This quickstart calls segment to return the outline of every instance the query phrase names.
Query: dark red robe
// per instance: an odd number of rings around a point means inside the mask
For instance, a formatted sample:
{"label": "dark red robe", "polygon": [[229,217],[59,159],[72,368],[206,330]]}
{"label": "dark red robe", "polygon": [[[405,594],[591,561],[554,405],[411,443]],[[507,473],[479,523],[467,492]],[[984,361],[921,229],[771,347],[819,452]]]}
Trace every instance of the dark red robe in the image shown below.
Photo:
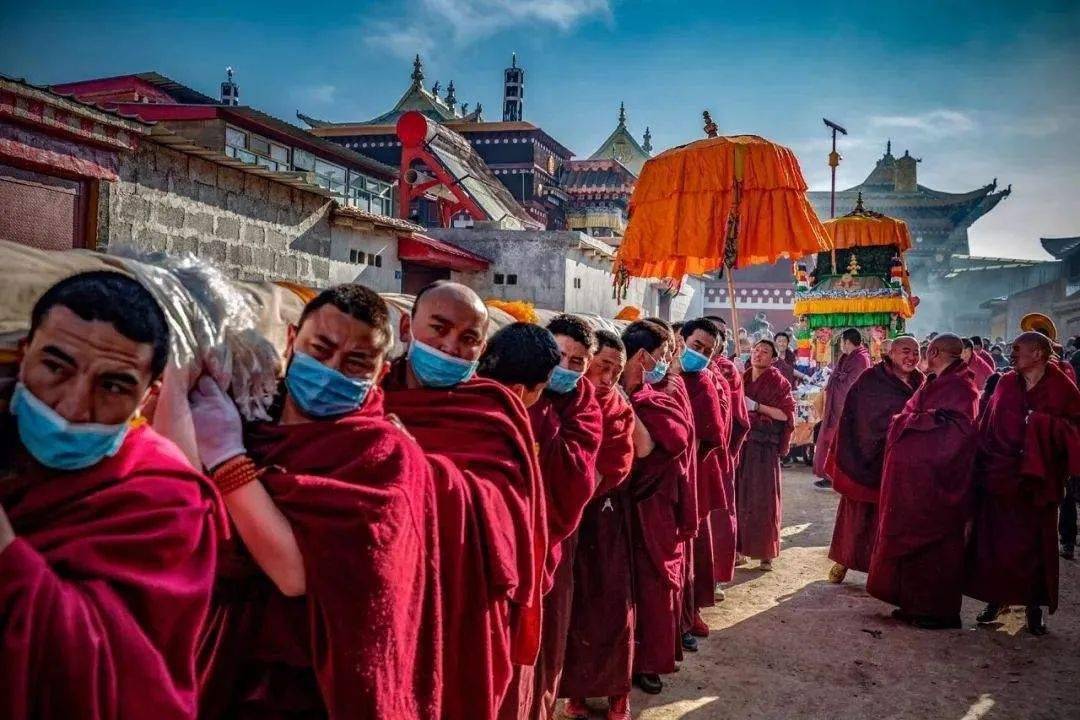
{"label": "dark red robe", "polygon": [[868,573],[877,530],[877,507],[885,450],[886,438],[891,418],[901,411],[925,378],[920,371],[914,370],[906,383],[894,372],[891,360],[885,358],[871,369],[862,373],[848,393],[828,461],[828,472],[835,490],[841,495],[828,558],[848,568]]}
{"label": "dark red robe", "polygon": [[713,540],[713,577],[715,582],[730,582],[734,575],[734,565],[737,553],[738,535],[737,495],[735,489],[736,470],[742,447],[750,427],[749,415],[745,406],[742,375],[736,369],[731,360],[717,353],[713,357],[712,364],[719,386],[725,388],[728,394],[728,412],[727,419],[729,430],[726,464],[723,477],[727,507],[712,511],[709,521]]}
{"label": "dark red robe", "polygon": [[635,460],[628,487],[635,504],[632,511],[633,585],[636,613],[634,672],[667,674],[675,671],[675,652],[678,641],[678,592],[683,584],[683,542],[687,532],[693,532],[692,515],[689,525],[679,502],[685,497],[687,477],[692,459],[691,429],[689,420],[676,400],[646,384],[630,398],[634,412],[648,430],[656,447],[647,457]]}
{"label": "dark red robe", "polygon": [[782,503],[780,459],[788,453],[796,408],[790,385],[775,367],[768,367],[754,381],[752,367],[743,374],[745,395],[758,403],[783,410],[788,418],[786,422],[772,419],[758,412],[750,413],[751,429],[742,450],[736,480],[739,552],[746,556],[757,559],[772,559],[779,556]]}
{"label": "dark red robe", "polygon": [[444,571],[465,578],[464,568],[481,569],[456,587],[444,587],[444,617],[443,720],[485,720],[496,717],[512,675],[512,665],[534,665],[538,654],[541,624],[541,586],[547,549],[547,524],[537,452],[526,409],[518,398],[496,382],[478,378],[449,389],[405,388],[403,366],[399,361],[386,382],[386,410],[398,416],[425,451],[446,456],[466,475],[468,485],[440,500],[440,553]]}
{"label": "dark red robe", "polygon": [[305,563],[306,594],[299,598],[284,598],[238,547],[234,548],[219,577],[215,607],[216,632],[208,633],[206,687],[207,703],[224,691],[232,694],[232,705],[203,709],[204,717],[276,717],[278,713],[295,716],[441,718],[442,692],[444,592],[478,576],[483,569],[460,564],[461,577],[440,562],[439,534],[461,534],[455,516],[439,517],[440,497],[468,492],[466,477],[446,458],[425,455],[417,443],[385,418],[381,391],[374,391],[360,411],[340,418],[287,425],[262,424],[251,428],[246,442],[251,456],[265,471],[262,481],[295,533]]}
{"label": "dark red robe", "polygon": [[971,370],[958,360],[937,377],[930,376],[893,420],[888,433],[878,507],[879,527],[866,588],[872,596],[898,606],[909,615],[951,619],[960,612],[963,575],[964,530],[971,513],[971,475],[977,440],[975,420],[979,398]]}
{"label": "dark red robe", "polygon": [[873,364],[868,350],[865,346],[861,345],[846,355],[842,355],[828,381],[825,391],[825,404],[816,442],[813,469],[816,476],[827,478],[827,460],[839,422],[845,399],[850,389],[859,376]]}
{"label": "dark red robe", "polygon": [[1012,370],[1003,375],[980,422],[975,476],[977,507],[968,552],[966,594],[979,600],[1003,605],[1048,606],[1053,613],[1058,601],[1057,511],[1067,477],[1080,474],[1080,390],[1051,362],[1043,378],[1031,389],[1025,389],[1023,378]]}
{"label": "dark red robe", "polygon": [[1053,364],[1067,376],[1073,383],[1075,386],[1077,383],[1077,377],[1075,369],[1071,363],[1061,358],[1055,358]]}
{"label": "dark red robe", "polygon": [[[699,527],[698,514],[699,503],[696,452],[697,444],[693,410],[686,384],[682,377],[670,372],[662,381],[654,385],[654,389],[667,394],[678,402],[687,422],[691,435],[690,445],[692,458],[681,486],[678,507],[679,534],[682,545],[681,549],[683,581],[676,595],[676,611],[680,635],[688,631],[694,620],[694,540]],[[676,645],[676,660],[682,660],[683,647],[680,640]]]}
{"label": "dark red robe", "polygon": [[15,458],[10,475],[0,476],[0,501],[17,537],[0,555],[0,717],[13,720],[111,720],[115,718],[157,720],[191,720],[196,717],[197,686],[194,659],[198,632],[206,617],[211,594],[220,524],[213,490],[172,443],[146,426],[130,430],[118,453],[85,470],[62,472],[46,470],[24,456]]}
{"label": "dark red robe", "polygon": [[539,401],[529,408],[530,421],[537,441],[544,489],[550,548],[544,580],[543,623],[539,656],[533,668],[518,666],[500,713],[503,720],[549,718],[554,714],[559,679],[562,672],[574,592],[573,562],[582,512],[594,493],[596,457],[602,440],[603,421],[592,383],[582,378],[573,391],[565,394],[544,392]]}
{"label": "dark red robe", "polygon": [[974,381],[977,388],[981,394],[985,387],[987,379],[996,372],[996,363],[986,361],[980,354],[973,352],[968,365],[974,374]]}
{"label": "dark red robe", "polygon": [[729,429],[725,412],[726,398],[722,404],[714,372],[707,368],[697,373],[683,372],[682,377],[688,393],[694,420],[696,442],[698,526],[693,542],[693,586],[691,596],[693,610],[714,605],[713,539],[709,521],[710,514],[715,510],[726,509],[727,501],[723,475],[727,460],[726,454]]}
{"label": "dark red robe", "polygon": [[594,499],[586,506],[578,533],[578,544],[574,559],[574,597],[559,696],[577,698],[619,695],[630,692],[634,638],[634,615],[630,534],[632,500],[625,484],[634,460],[633,432],[635,419],[632,408],[619,389],[597,395],[603,419],[603,438],[596,460],[597,487]]}

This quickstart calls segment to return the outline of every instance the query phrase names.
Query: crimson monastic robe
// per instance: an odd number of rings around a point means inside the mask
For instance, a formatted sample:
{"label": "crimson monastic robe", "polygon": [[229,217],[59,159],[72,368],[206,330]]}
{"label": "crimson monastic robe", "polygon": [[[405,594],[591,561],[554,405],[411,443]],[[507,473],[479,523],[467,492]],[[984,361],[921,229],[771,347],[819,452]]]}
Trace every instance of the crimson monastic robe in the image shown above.
{"label": "crimson monastic robe", "polygon": [[543,482],[550,549],[544,575],[543,625],[539,656],[534,667],[518,666],[499,715],[506,720],[517,718],[528,720],[553,717],[565,655],[574,591],[574,557],[577,544],[577,531],[583,511],[595,491],[596,459],[603,433],[603,421],[592,383],[583,377],[572,392],[562,394],[546,391],[529,410],[530,421],[538,444],[540,466]]}
{"label": "crimson monastic robe", "polygon": [[884,460],[886,438],[892,417],[901,411],[925,378],[920,371],[914,369],[906,382],[897,375],[890,359],[886,357],[871,369],[863,372],[853,385],[846,398],[827,467],[834,489],[841,495],[828,558],[847,568],[868,573],[877,530],[877,506]]}
{"label": "crimson monastic robe", "polygon": [[[699,528],[698,515],[699,502],[698,495],[698,464],[696,460],[697,441],[693,410],[685,381],[680,375],[670,373],[653,388],[667,394],[678,402],[691,434],[690,444],[691,459],[680,487],[680,495],[677,503],[681,562],[683,581],[676,594],[676,611],[680,634],[687,632],[694,621],[694,540]],[[683,649],[681,641],[676,644],[676,660],[682,660]]]}
{"label": "crimson monastic robe", "polygon": [[24,456],[15,458],[12,467],[0,470],[0,501],[17,537],[0,555],[0,717],[15,720],[115,719],[190,720],[196,717],[197,688],[194,658],[198,632],[205,619],[210,599],[220,525],[214,491],[172,443],[145,426],[130,430],[118,453],[87,469],[68,472],[46,470]]}
{"label": "crimson monastic robe", "polygon": [[625,483],[634,459],[633,433],[635,420],[633,409],[619,388],[597,395],[603,419],[603,437],[596,461],[597,486],[594,499],[586,506],[578,532],[578,544],[574,559],[574,596],[559,696],[577,698],[619,695],[630,692],[634,638],[634,615],[630,535],[632,500]]}
{"label": "crimson monastic robe", "polygon": [[645,426],[656,446],[646,458],[636,458],[627,487],[634,500],[632,544],[633,552],[633,585],[636,613],[634,672],[663,674],[675,671],[675,652],[678,641],[678,592],[684,582],[682,548],[685,532],[693,532],[692,513],[688,525],[686,513],[680,509],[680,500],[685,497],[686,480],[692,458],[691,427],[681,406],[675,399],[645,384],[630,397],[634,412]]}
{"label": "crimson monastic robe", "polygon": [[750,413],[751,428],[741,454],[736,481],[739,552],[746,556],[757,559],[772,559],[779,556],[782,513],[782,498],[780,460],[788,452],[790,439],[794,426],[795,404],[790,385],[774,366],[762,371],[757,379],[753,378],[753,368],[747,370],[743,377],[746,397],[764,405],[781,409],[788,416],[786,421],[774,420],[759,412]]}
{"label": "crimson monastic robe", "polygon": [[1054,612],[1058,599],[1057,509],[1064,492],[1065,480],[1071,475],[1080,475],[1080,390],[1051,362],[1044,376],[1029,390],[1015,370],[1004,373],[980,422],[975,478],[977,505],[968,551],[966,594],[986,602],[1004,605],[1047,606]]}
{"label": "crimson monastic robe", "polygon": [[518,398],[494,381],[476,378],[449,389],[406,388],[403,363],[399,361],[385,382],[387,411],[397,415],[425,451],[446,456],[466,475],[467,485],[440,499],[440,517],[455,517],[455,523],[444,523],[440,533],[441,559],[445,570],[464,577],[456,566],[479,569],[456,587],[444,587],[444,609],[443,720],[485,720],[496,717],[512,677],[512,665],[534,665],[538,654],[541,624],[541,586],[548,545],[543,488],[528,412]]}
{"label": "crimson monastic robe", "polygon": [[722,403],[716,381],[711,370],[707,368],[697,373],[683,372],[682,377],[687,389],[694,420],[696,442],[698,526],[693,542],[693,570],[692,607],[696,609],[714,606],[714,572],[713,541],[709,518],[713,511],[727,508],[727,501],[723,474],[727,460],[728,424],[725,411],[727,398]]}
{"label": "crimson monastic robe", "polygon": [[718,384],[718,392],[723,396],[722,389],[726,389],[728,397],[728,411],[727,415],[728,431],[727,460],[723,470],[723,478],[727,507],[712,511],[709,520],[713,541],[713,578],[715,582],[729,582],[733,579],[738,540],[737,495],[735,489],[736,470],[742,447],[750,427],[749,413],[746,409],[742,375],[736,369],[731,360],[718,353],[713,356],[711,366]]}
{"label": "crimson monastic robe", "polygon": [[361,410],[339,418],[286,425],[262,424],[250,428],[246,441],[250,457],[265,470],[261,480],[294,531],[305,564],[306,594],[299,598],[285,598],[253,563],[235,538],[219,575],[213,617],[204,641],[204,717],[276,717],[279,712],[304,717],[387,717],[424,719],[441,717],[444,616],[441,601],[455,586],[473,579],[481,570],[466,565],[473,554],[454,570],[440,562],[439,532],[461,533],[454,516],[439,517],[440,496],[465,492],[466,477],[445,458],[426,456],[414,440],[385,418],[381,391],[374,390]]}
{"label": "crimson monastic robe", "polygon": [[974,380],[977,390],[982,393],[986,385],[987,379],[996,372],[996,366],[993,362],[989,362],[982,357],[979,353],[973,352],[968,364],[974,375]]}
{"label": "crimson monastic robe", "polygon": [[860,375],[873,364],[867,347],[860,345],[848,354],[842,355],[828,381],[825,392],[825,404],[816,442],[813,469],[816,476],[827,478],[827,460],[839,422],[845,399],[851,387]]}
{"label": "crimson monastic robe", "polygon": [[909,615],[949,619],[960,612],[963,571],[964,530],[971,513],[971,475],[977,440],[975,421],[979,397],[971,371],[959,359],[937,377],[930,376],[893,419],[888,432],[878,508],[879,527],[866,588],[872,596],[898,606]]}

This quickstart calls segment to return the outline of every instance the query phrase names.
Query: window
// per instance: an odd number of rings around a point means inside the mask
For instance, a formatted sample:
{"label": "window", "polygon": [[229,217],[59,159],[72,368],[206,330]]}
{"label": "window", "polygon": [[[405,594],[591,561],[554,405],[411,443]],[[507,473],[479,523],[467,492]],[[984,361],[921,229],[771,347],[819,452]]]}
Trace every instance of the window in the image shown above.
{"label": "window", "polygon": [[350,249],[349,254],[349,261],[352,263],[356,263],[357,259],[357,253],[356,249]]}
{"label": "window", "polygon": [[382,256],[380,255],[376,255],[375,258],[375,267],[380,268],[382,267]]}
{"label": "window", "polygon": [[275,144],[270,144],[270,155],[272,159],[279,163],[287,165],[289,161],[289,148],[287,147]]}
{"label": "window", "polygon": [[225,138],[227,147],[246,148],[247,144],[246,137],[247,139],[246,133],[238,129],[226,125]]}
{"label": "window", "polygon": [[576,289],[581,289],[582,285],[581,278],[574,278],[573,283],[573,288]]}
{"label": "window", "polygon": [[345,203],[367,211],[386,216],[393,216],[393,185],[370,177],[350,169],[348,176],[348,193]]}
{"label": "window", "polygon": [[334,194],[344,196],[346,188],[346,179],[347,173],[346,168],[315,158],[314,165],[314,170],[316,174],[316,184],[328,189]]}
{"label": "window", "polygon": [[367,264],[372,266],[375,265],[375,255],[371,253],[367,253]]}
{"label": "window", "polygon": [[494,285],[503,285],[505,282],[504,274],[500,273],[494,273]]}
{"label": "window", "polygon": [[265,139],[255,135],[250,135],[248,141],[248,149],[256,154],[268,157],[270,156],[270,143]]}
{"label": "window", "polygon": [[293,150],[293,165],[295,169],[303,171],[313,171],[315,168],[315,157],[310,153],[301,149],[297,148]]}
{"label": "window", "polygon": [[517,285],[517,274],[508,274],[506,277],[506,285]]}

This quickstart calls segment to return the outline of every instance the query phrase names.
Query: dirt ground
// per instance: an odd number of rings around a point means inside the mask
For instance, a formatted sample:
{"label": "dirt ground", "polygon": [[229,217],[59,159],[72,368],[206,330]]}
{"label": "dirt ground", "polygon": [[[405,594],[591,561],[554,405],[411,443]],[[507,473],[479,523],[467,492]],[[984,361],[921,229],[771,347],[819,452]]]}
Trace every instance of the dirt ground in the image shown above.
{"label": "dirt ground", "polygon": [[[785,471],[783,547],[772,574],[740,567],[723,603],[702,613],[712,630],[697,654],[688,654],[678,673],[664,677],[665,691],[654,697],[635,691],[631,703],[634,717],[643,720],[770,720],[784,718],[906,720],[1062,720],[1080,718],[1080,567],[1074,562],[1062,561],[1060,610],[1048,619],[1050,634],[1039,639],[1025,632],[1023,609],[1015,609],[994,626],[977,629],[974,620],[982,605],[965,598],[962,630],[928,631],[911,628],[888,617],[891,607],[866,595],[864,574],[851,572],[842,585],[831,585],[824,580],[831,562],[826,558],[838,495],[813,489],[809,471],[801,466]],[[601,702],[594,717],[603,717]]]}

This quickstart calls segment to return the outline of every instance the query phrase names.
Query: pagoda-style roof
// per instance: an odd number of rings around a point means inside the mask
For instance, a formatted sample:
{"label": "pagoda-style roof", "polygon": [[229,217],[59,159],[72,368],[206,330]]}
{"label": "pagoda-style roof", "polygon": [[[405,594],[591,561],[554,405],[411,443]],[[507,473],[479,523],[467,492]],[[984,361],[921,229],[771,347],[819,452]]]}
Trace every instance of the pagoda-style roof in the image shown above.
{"label": "pagoda-style roof", "polygon": [[414,60],[410,85],[392,109],[367,121],[343,123],[338,123],[322,120],[297,112],[297,117],[315,129],[322,129],[360,125],[393,127],[401,116],[407,112],[416,111],[431,119],[444,124],[457,120],[465,122],[480,122],[482,110],[479,102],[471,113],[467,111],[468,103],[458,105],[453,80],[447,85],[445,98],[439,97],[440,83],[436,82],[430,91],[423,86],[424,77],[422,60],[418,54]]}
{"label": "pagoda-style roof", "polygon": [[[947,236],[958,228],[966,228],[994,208],[997,204],[1011,193],[1011,186],[998,191],[997,179],[969,192],[955,193],[933,189],[917,183],[917,164],[921,161],[907,152],[899,158],[892,156],[890,143],[883,157],[877,161],[876,166],[862,183],[836,192],[836,215],[840,216],[853,209],[860,193],[867,205],[887,215],[907,222],[913,235],[928,235]],[[829,217],[830,195],[829,191],[814,191],[807,194],[820,216],[825,220]]]}
{"label": "pagoda-style roof", "polygon": [[1080,236],[1072,237],[1048,238],[1041,238],[1040,241],[1044,249],[1050,254],[1059,260],[1064,259],[1080,250]]}
{"label": "pagoda-style roof", "polygon": [[570,196],[593,195],[624,195],[628,199],[637,180],[636,175],[616,159],[590,159],[588,160],[573,160],[566,164],[560,178],[560,184]]}
{"label": "pagoda-style roof", "polygon": [[626,125],[625,105],[621,103],[617,127],[590,157],[589,160],[613,159],[618,161],[627,168],[636,176],[640,174],[645,162],[651,157],[650,131],[646,128],[645,137],[645,146],[641,145],[629,132]]}
{"label": "pagoda-style roof", "polygon": [[[147,72],[59,84],[51,87],[54,92],[63,95],[74,95],[81,101],[106,106],[120,102],[147,102],[152,103],[165,102],[183,104],[210,105],[220,104],[220,100],[209,96],[158,73],[159,72]],[[125,97],[123,93],[129,93],[130,97]]]}

